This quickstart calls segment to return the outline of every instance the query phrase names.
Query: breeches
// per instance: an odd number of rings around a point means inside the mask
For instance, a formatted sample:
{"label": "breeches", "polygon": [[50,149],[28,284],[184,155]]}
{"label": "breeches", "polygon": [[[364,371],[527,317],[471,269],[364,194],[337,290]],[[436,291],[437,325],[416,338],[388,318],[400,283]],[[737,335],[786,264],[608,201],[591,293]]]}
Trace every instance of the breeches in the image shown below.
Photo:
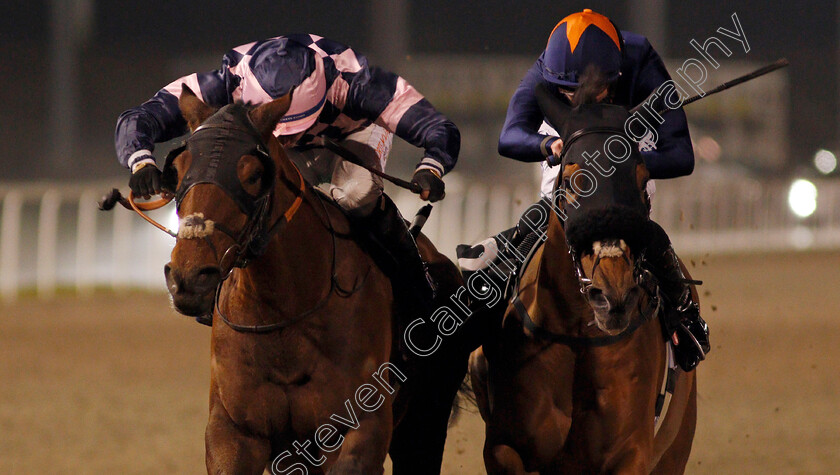
{"label": "breeches", "polygon": [[[301,150],[293,148],[287,150],[288,157],[296,164],[307,181],[314,186],[323,185],[326,192],[349,214],[361,217],[369,215],[375,207],[383,191],[382,179],[364,168],[347,161],[327,149],[317,149]],[[357,156],[367,166],[383,171],[392,145],[393,134],[380,126],[372,124],[367,127],[351,134],[338,143]]]}

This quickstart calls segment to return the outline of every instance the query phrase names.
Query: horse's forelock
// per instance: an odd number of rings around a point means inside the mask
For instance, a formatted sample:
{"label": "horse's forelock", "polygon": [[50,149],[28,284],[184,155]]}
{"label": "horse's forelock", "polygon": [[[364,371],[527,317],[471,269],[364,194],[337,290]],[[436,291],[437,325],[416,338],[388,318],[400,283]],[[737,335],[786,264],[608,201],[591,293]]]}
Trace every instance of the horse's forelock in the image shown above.
{"label": "horse's forelock", "polygon": [[577,106],[583,104],[590,104],[598,102],[598,97],[610,84],[606,76],[602,70],[593,64],[589,64],[586,68],[581,77],[580,84],[576,91],[572,99],[573,106]]}

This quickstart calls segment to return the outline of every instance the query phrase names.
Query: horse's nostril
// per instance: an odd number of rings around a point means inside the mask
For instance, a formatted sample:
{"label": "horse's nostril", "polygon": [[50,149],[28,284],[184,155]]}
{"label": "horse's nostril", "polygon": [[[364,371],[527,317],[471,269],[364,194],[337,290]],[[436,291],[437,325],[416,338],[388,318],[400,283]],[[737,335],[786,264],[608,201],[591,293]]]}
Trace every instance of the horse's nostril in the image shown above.
{"label": "horse's nostril", "polygon": [[173,294],[177,293],[179,289],[178,283],[174,277],[171,266],[168,262],[164,267],[165,281],[166,281],[168,290]]}
{"label": "horse's nostril", "polygon": [[589,301],[593,308],[597,311],[604,311],[608,310],[611,306],[608,299],[604,294],[603,290],[595,287],[590,287],[587,291],[587,296]]}

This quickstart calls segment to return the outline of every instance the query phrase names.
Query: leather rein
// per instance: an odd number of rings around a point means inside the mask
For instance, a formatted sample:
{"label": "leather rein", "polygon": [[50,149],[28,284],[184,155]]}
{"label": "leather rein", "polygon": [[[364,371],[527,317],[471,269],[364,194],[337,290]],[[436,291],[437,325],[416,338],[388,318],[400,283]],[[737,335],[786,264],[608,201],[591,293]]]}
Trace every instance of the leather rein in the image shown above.
{"label": "leather rein", "polygon": [[[612,345],[630,336],[645,323],[659,313],[661,302],[658,286],[651,280],[655,279],[650,272],[637,263],[634,267],[634,276],[636,281],[648,295],[647,303],[643,308],[640,301],[637,305],[639,316],[630,323],[627,328],[618,334],[599,337],[588,337],[563,334],[552,332],[536,324],[519,296],[518,289],[514,292],[511,302],[523,325],[535,338],[553,343],[579,347],[596,347]],[[591,284],[591,279],[586,278],[574,252],[570,250],[570,254],[575,266],[576,273],[581,284],[580,292],[586,296],[586,291]],[[600,261],[600,257],[596,257],[593,269],[593,274]],[[624,255],[625,260],[630,260]]]}
{"label": "leather rein", "polygon": [[[616,343],[628,337],[659,312],[661,305],[661,297],[653,275],[640,264],[643,257],[639,257],[633,265],[634,269],[634,281],[643,288],[649,297],[647,303],[643,309],[640,302],[637,306],[640,315],[630,323],[628,327],[618,334],[599,337],[586,337],[555,333],[537,325],[533,320],[519,296],[517,282],[511,302],[524,327],[537,339],[568,346],[587,347],[595,347],[606,346]],[[562,166],[567,153],[573,143],[585,136],[593,134],[624,134],[623,130],[615,127],[601,126],[581,128],[568,136],[564,142],[563,149],[560,156],[556,161],[557,165]],[[569,245],[569,254],[573,264],[575,275],[579,283],[579,291],[588,299],[588,290],[592,285],[592,280],[586,276],[577,252]],[[561,198],[566,196],[566,186],[561,174],[558,178],[558,185],[563,192],[555,194],[557,200],[553,205],[562,206],[559,202]],[[601,256],[596,256],[592,271],[594,273],[601,261]],[[626,255],[621,254],[627,263],[632,264]]]}
{"label": "leather rein", "polygon": [[[269,227],[267,224],[272,213],[275,174],[271,174],[271,186],[263,186],[264,190],[251,203],[245,203],[248,217],[245,226],[237,233],[218,223],[213,222],[211,231],[201,236],[212,250],[220,268],[222,277],[215,291],[214,308],[223,322],[235,331],[243,333],[268,333],[283,329],[304,319],[324,306],[331,295],[350,296],[363,286],[371,269],[350,289],[343,289],[337,281],[337,251],[336,232],[325,204],[317,193],[313,193],[323,209],[327,224],[322,221],[332,237],[332,257],[329,289],[314,306],[292,318],[270,324],[256,325],[244,325],[233,322],[223,312],[220,304],[222,287],[236,268],[244,269],[253,260],[263,253],[271,239],[280,234],[301,207],[307,191],[307,185],[298,167],[292,163],[300,181],[297,185],[281,175],[281,180],[295,192],[296,198],[282,214]],[[174,199],[178,206],[192,186],[201,183],[215,184],[230,194],[229,190],[219,181],[194,181],[186,186],[179,186],[174,195],[167,193],[162,199],[146,203],[135,203],[133,194],[129,194],[128,201],[132,209],[144,219],[159,229],[176,238],[193,238],[185,236],[182,229],[177,233],[167,228],[148,216],[142,211],[160,208]],[[211,129],[221,129],[227,131],[235,129],[255,137],[257,157],[267,169],[274,170],[273,161],[252,126],[248,124],[252,130],[227,124],[204,124],[196,129],[193,134]],[[221,253],[221,258],[211,239],[212,232],[220,232],[234,242]],[[175,158],[188,148],[185,143],[169,152],[164,169],[165,174]],[[203,227],[207,225],[202,217],[189,216],[184,220],[189,225]],[[232,196],[243,209],[242,203]]]}

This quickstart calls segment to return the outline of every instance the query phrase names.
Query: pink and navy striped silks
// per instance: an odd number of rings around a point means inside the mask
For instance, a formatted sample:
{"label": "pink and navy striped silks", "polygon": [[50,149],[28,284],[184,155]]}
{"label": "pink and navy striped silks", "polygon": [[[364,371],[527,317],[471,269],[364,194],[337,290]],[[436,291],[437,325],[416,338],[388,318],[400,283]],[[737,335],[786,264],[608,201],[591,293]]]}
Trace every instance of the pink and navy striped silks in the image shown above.
{"label": "pink and navy striped silks", "polygon": [[367,59],[349,47],[320,36],[308,34],[293,34],[245,44],[232,49],[224,55],[221,68],[210,72],[194,73],[175,80],[146,102],[123,113],[118,120],[115,137],[116,149],[121,164],[130,168],[139,161],[149,160],[155,144],[183,135],[188,130],[177,106],[182,84],[186,84],[205,102],[216,107],[238,101],[255,104],[265,103],[284,95],[295,87],[291,108],[281,121],[274,133],[289,135],[306,130],[300,144],[310,141],[317,135],[339,140],[372,123],[376,123],[412,144],[425,149],[425,154],[416,168],[434,169],[442,175],[454,167],[460,146],[460,135],[454,124],[434,108],[430,102],[404,79],[396,74],[368,64]]}

